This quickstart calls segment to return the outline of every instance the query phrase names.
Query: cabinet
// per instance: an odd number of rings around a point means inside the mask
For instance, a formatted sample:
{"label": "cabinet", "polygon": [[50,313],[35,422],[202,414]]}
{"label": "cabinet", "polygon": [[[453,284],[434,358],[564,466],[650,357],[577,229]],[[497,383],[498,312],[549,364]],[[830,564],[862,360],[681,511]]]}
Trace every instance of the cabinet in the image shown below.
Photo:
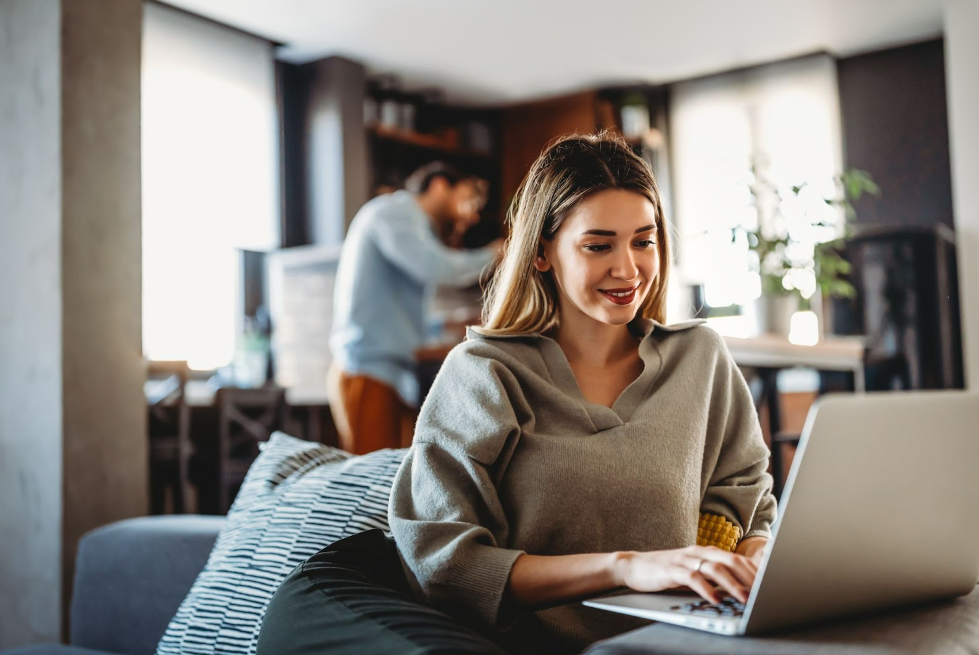
{"label": "cabinet", "polygon": [[957,268],[954,235],[946,226],[940,225],[897,228],[861,226],[855,235],[843,244],[843,254],[852,264],[850,279],[856,290],[856,297],[848,299],[833,299],[828,302],[829,332],[842,335],[863,334],[867,339],[866,382],[868,390],[962,389],[964,385]]}
{"label": "cabinet", "polygon": [[573,133],[587,134],[596,131],[595,92],[589,91],[572,95],[509,107],[503,110],[503,178],[502,191],[507,207],[530,167],[550,141],[560,136]]}

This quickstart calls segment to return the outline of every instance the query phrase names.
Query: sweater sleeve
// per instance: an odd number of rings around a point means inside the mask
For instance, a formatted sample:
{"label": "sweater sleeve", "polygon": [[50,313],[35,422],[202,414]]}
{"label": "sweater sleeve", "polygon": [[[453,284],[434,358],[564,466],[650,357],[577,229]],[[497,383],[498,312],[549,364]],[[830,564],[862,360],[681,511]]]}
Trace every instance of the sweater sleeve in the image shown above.
{"label": "sweater sleeve", "polygon": [[724,516],[741,528],[743,538],[755,536],[771,537],[771,527],[776,517],[776,499],[772,493],[773,479],[767,471],[770,453],[764,441],[756,410],[747,383],[731,357],[721,337],[717,336],[718,356],[710,402],[710,417],[705,454],[705,467],[711,471],[701,506],[701,511]]}
{"label": "sweater sleeve", "polygon": [[389,524],[409,580],[417,593],[433,605],[452,611],[462,611],[494,627],[506,622],[507,609],[503,607],[505,591],[513,564],[523,551],[506,548],[509,524],[495,486],[504,472],[509,455],[519,435],[519,427],[511,398],[520,391],[511,373],[499,362],[465,352],[467,343],[456,348],[446,360],[419,415],[413,445],[395,479],[389,507]]}

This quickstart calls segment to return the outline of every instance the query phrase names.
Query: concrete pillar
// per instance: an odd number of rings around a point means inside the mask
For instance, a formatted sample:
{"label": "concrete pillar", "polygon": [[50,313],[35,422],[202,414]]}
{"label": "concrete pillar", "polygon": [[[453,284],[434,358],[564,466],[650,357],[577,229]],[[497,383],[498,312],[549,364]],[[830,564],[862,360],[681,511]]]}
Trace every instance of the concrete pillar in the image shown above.
{"label": "concrete pillar", "polygon": [[964,365],[966,388],[979,392],[979,71],[979,0],[949,0],[945,8],[945,47],[954,220],[957,240]]}
{"label": "concrete pillar", "polygon": [[77,541],[84,532],[108,522],[146,513],[147,457],[141,345],[140,74],[142,4],[140,0],[3,0],[0,4],[0,648],[60,639],[64,625]]}
{"label": "concrete pillar", "polygon": [[60,4],[55,0],[6,0],[0,4],[0,618],[0,649],[44,639],[58,639],[60,628],[61,589],[62,447],[62,321],[60,244],[62,199],[60,153]]}

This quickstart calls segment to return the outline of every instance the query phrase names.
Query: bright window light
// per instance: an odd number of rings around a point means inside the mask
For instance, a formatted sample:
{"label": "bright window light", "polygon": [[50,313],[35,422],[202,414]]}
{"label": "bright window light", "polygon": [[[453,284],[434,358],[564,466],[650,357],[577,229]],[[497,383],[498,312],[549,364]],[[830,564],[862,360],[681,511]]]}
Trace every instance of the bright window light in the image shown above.
{"label": "bright window light", "polygon": [[193,368],[210,369],[227,364],[232,358],[239,315],[237,249],[268,250],[278,246],[278,185],[277,122],[272,44],[149,2],[145,8],[142,75],[143,343],[145,357],[155,360],[186,360]]}
{"label": "bright window light", "polygon": [[[746,304],[761,295],[760,277],[753,270],[753,256],[744,237],[732,240],[731,228],[739,224],[751,229],[757,226],[757,214],[749,188],[753,164],[775,183],[782,198],[782,213],[795,219],[788,225],[793,237],[802,241],[798,254],[802,260],[815,244],[835,238],[841,233],[842,212],[825,204],[821,199],[837,195],[833,178],[841,172],[842,155],[835,64],[829,56],[815,56],[756,69],[677,84],[671,96],[670,115],[678,249],[679,276],[688,284],[704,284],[706,302],[713,307]],[[808,297],[816,288],[813,273],[799,272],[788,282]],[[820,229],[810,225],[821,218],[831,226]],[[807,183],[797,198],[792,192],[792,186]]]}
{"label": "bright window light", "polygon": [[793,314],[790,320],[790,331],[787,339],[793,344],[810,346],[815,345],[819,342],[819,332],[818,319],[815,313],[811,311],[798,311]]}
{"label": "bright window light", "polygon": [[711,317],[707,319],[707,325],[723,336],[742,338],[749,338],[757,334],[753,320],[748,316],[725,316],[723,317]]}

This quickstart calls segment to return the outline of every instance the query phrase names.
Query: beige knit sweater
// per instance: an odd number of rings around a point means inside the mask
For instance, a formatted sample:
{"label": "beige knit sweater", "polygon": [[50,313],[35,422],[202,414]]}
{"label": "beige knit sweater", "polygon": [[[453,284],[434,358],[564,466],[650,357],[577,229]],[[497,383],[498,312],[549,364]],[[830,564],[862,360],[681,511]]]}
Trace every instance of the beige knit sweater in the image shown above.
{"label": "beige knit sweater", "polygon": [[[648,320],[635,320],[630,327],[639,339],[644,370],[610,408],[588,402],[581,393],[565,355],[555,340],[539,335],[488,337],[470,328],[467,341],[455,348],[447,358],[420,413],[412,447],[396,478],[389,508],[390,525],[409,579],[418,594],[437,607],[468,614],[497,629],[507,627],[515,615],[504,592],[513,562],[522,553],[545,555],[678,548],[695,544],[700,511],[724,516],[743,529],[744,536],[769,536],[776,508],[766,449],[748,388],[719,335],[696,321],[667,327]],[[588,608],[575,603],[551,612],[551,622],[578,624],[559,626],[585,642],[616,633],[614,615],[607,613],[609,630],[597,629],[580,615]]]}

